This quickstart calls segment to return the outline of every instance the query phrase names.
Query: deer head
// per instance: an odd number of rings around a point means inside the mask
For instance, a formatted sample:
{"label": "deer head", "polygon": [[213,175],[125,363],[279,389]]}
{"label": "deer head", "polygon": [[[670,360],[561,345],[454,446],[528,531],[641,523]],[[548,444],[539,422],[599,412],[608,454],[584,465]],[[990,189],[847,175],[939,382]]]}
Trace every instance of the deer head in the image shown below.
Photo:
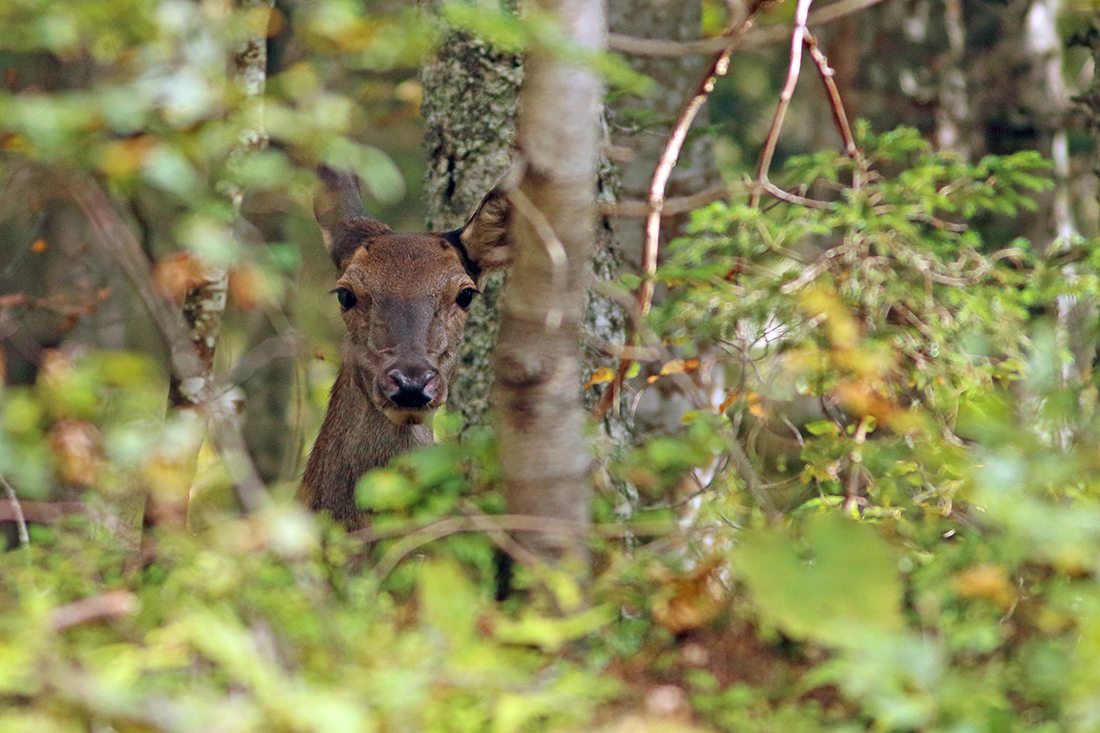
{"label": "deer head", "polygon": [[314,201],[314,211],[338,276],[333,291],[347,328],[341,365],[322,428],[308,462],[300,494],[314,509],[329,509],[339,520],[352,521],[359,515],[354,507],[354,485],[366,470],[385,463],[396,454],[431,440],[431,431],[421,424],[446,401],[469,308],[478,291],[478,281],[484,272],[507,265],[511,252],[511,205],[500,189],[490,192],[464,227],[447,233],[398,233],[364,213],[357,175],[321,165],[317,170],[324,187]]}
{"label": "deer head", "polygon": [[322,166],[318,172],[326,188],[315,202],[315,213],[339,276],[333,291],[348,329],[343,363],[353,372],[355,383],[378,409],[395,425],[420,424],[445,401],[469,307],[478,292],[478,279],[483,271],[504,265],[508,258],[510,208],[506,197],[498,191],[490,192],[465,228],[442,234],[397,233],[364,213],[360,197],[358,176]]}

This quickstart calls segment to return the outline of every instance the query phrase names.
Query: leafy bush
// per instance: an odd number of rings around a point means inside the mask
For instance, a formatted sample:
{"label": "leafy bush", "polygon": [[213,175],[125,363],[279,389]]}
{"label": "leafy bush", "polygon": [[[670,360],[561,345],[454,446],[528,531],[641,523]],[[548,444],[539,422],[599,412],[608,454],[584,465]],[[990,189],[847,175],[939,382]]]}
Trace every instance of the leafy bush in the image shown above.
{"label": "leafy bush", "polygon": [[[690,236],[675,244],[660,272],[669,294],[650,325],[676,353],[657,380],[685,374],[724,395],[718,410],[691,413],[680,435],[647,437],[606,471],[631,491],[604,490],[586,604],[575,581],[545,570],[562,609],[552,614],[522,595],[494,604],[492,553],[502,534],[480,530],[502,506],[491,437],[455,442],[453,417],[441,418],[441,443],[363,478],[358,500],[377,514],[367,532],[351,535],[278,499],[252,517],[205,510],[193,529],[138,533],[142,497],[187,494],[175,459],[202,431],[185,420],[167,426],[149,406],[161,404],[165,380],[147,360],[120,352],[49,361],[36,387],[6,391],[0,416],[0,468],[26,505],[59,484],[88,508],[32,524],[33,537],[0,557],[0,731],[512,731],[601,729],[755,731],[1086,731],[1100,729],[1100,591],[1094,559],[1100,538],[1100,433],[1089,366],[1072,361],[1055,311],[1064,298],[1095,299],[1097,255],[1078,243],[1046,254],[1005,236],[1005,219],[1045,186],[1042,160],[1026,153],[969,164],[929,150],[913,131],[861,135],[862,160],[824,154],[792,160],[783,176],[819,207],[778,203],[764,210],[723,202],[698,213]],[[216,461],[202,459],[206,486],[229,486]]]}

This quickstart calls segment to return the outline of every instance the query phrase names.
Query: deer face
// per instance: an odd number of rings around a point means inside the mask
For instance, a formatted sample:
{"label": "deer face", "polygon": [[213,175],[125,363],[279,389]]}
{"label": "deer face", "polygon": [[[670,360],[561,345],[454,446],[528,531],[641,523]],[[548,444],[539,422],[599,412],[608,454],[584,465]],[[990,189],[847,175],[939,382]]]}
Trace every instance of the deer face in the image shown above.
{"label": "deer face", "polygon": [[444,234],[399,234],[363,213],[357,176],[323,167],[318,170],[326,189],[315,202],[315,211],[339,274],[334,291],[348,330],[343,365],[372,404],[397,426],[422,423],[446,400],[469,307],[477,293],[477,281],[482,271],[506,265],[510,248],[509,229],[510,207],[504,194],[492,192],[464,228]]}
{"label": "deer face", "polygon": [[397,424],[421,423],[446,400],[449,381],[453,372],[469,306],[478,290],[455,247],[443,236],[384,233],[365,239],[349,258],[334,289],[348,330],[344,355],[359,387],[391,421]]}

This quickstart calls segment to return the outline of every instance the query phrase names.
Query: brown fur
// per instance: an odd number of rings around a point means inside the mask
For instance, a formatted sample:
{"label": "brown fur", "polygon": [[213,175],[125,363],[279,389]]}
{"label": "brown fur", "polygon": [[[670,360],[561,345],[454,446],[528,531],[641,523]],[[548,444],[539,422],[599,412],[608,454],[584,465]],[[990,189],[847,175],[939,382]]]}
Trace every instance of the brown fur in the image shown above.
{"label": "brown fur", "polygon": [[[354,495],[357,482],[366,471],[386,464],[392,457],[431,442],[432,432],[426,421],[446,400],[467,314],[455,300],[464,289],[476,288],[480,272],[506,265],[511,244],[507,223],[510,213],[505,194],[494,190],[463,229],[445,234],[398,234],[363,213],[357,176],[321,166],[318,173],[325,187],[315,202],[315,211],[339,275],[336,288],[351,291],[356,303],[342,313],[348,329],[341,364],[322,427],[310,455],[298,496],[313,510],[330,512],[336,520],[353,527],[363,523]],[[424,406],[398,406],[387,394],[388,376],[398,373],[424,382]]]}

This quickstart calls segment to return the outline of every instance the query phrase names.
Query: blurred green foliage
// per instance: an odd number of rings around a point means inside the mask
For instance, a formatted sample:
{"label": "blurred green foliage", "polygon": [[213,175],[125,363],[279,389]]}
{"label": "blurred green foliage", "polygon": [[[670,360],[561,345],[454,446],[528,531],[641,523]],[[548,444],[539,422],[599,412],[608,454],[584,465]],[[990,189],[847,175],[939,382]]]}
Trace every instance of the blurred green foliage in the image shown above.
{"label": "blurred green foliage", "polygon": [[[684,359],[669,363],[658,381],[693,368],[692,356],[711,360],[729,388],[722,412],[693,411],[679,435],[647,438],[607,470],[636,491],[628,521],[593,547],[599,558],[586,603],[558,577],[565,614],[542,611],[521,594],[500,605],[492,601],[494,536],[458,519],[488,519],[502,510],[493,439],[482,433],[457,444],[455,415],[438,416],[439,443],[363,478],[358,500],[376,516],[366,535],[348,534],[280,500],[255,516],[212,515],[187,534],[161,528],[151,557],[94,512],[36,528],[32,543],[0,557],[0,729],[17,730],[310,731],[493,731],[562,730],[633,724],[641,730],[792,731],[1095,731],[1100,602],[1095,556],[1100,534],[1100,463],[1093,387],[1061,377],[1068,355],[1057,347],[1056,323],[1035,305],[1094,292],[1095,266],[1087,251],[1070,279],[1020,241],[998,242],[950,215],[971,206],[999,211],[1027,205],[1026,191],[1042,187],[1042,161],[1022,155],[968,166],[927,151],[911,132],[863,138],[867,157],[859,192],[850,187],[858,163],[839,156],[793,160],[785,177],[825,203],[820,209],[774,205],[765,216],[744,206],[717,204],[702,212],[661,271],[670,294],[651,324]],[[160,491],[173,483],[172,446],[195,438],[194,427],[162,425],[154,410],[164,381],[150,361],[123,352],[48,363],[35,387],[7,391],[0,416],[5,472],[25,499],[66,475],[89,506],[112,507],[121,495]],[[798,450],[779,464],[752,437],[787,402],[807,395],[834,408],[796,424]],[[58,425],[98,437],[85,464],[63,450]],[[739,443],[762,483],[753,493],[728,451]],[[623,517],[623,498],[608,487],[599,517]],[[695,467],[711,478],[683,501],[684,476]],[[676,518],[653,540],[643,518]]]}
{"label": "blurred green foliage", "polygon": [[[1004,223],[1048,187],[1045,162],[1030,152],[970,162],[931,149],[912,129],[873,135],[861,128],[859,160],[827,152],[792,158],[775,180],[819,205],[717,203],[696,214],[690,235],[675,243],[659,273],[669,294],[649,320],[656,341],[671,353],[653,383],[683,375],[721,396],[719,409],[690,411],[679,434],[647,437],[602,467],[593,574],[585,588],[556,569],[520,570],[513,598],[494,603],[495,553],[508,538],[481,528],[503,509],[494,439],[477,433],[458,443],[454,415],[438,416],[440,443],[363,477],[357,499],[375,515],[369,530],[353,534],[301,511],[278,485],[264,511],[242,518],[232,505],[230,480],[216,456],[203,452],[196,486],[187,459],[205,432],[192,416],[163,417],[166,376],[150,357],[119,350],[47,356],[34,387],[6,388],[0,398],[0,505],[36,508],[28,545],[13,534],[0,562],[0,731],[471,731],[608,730],[809,733],[820,731],[1100,731],[1100,430],[1092,365],[1076,362],[1056,316],[1062,303],[1097,298],[1097,253],[1088,241],[1040,252]],[[409,71],[434,42],[437,27],[409,9],[366,15],[353,0],[310,0],[292,5],[298,47],[268,83],[264,120],[275,146],[242,160],[234,156],[245,110],[224,69],[244,21],[224,3],[136,0],[117,2],[10,0],[0,5],[0,58],[24,77],[0,92],[0,166],[39,166],[60,177],[93,174],[116,196],[156,212],[159,254],[183,248],[221,264],[250,259],[281,285],[303,265],[293,231],[261,254],[235,246],[226,184],[277,193],[306,222],[313,163],[322,157],[356,167],[377,202],[404,200],[408,166],[375,147],[386,119],[413,117],[418,91]],[[557,42],[537,18],[522,22],[493,8],[455,4],[445,10],[450,21],[516,49]],[[146,497],[184,505],[191,494],[192,527],[138,533]],[[645,86],[610,57],[586,58],[623,89]],[[316,364],[307,409],[323,406],[332,360]],[[524,594],[535,578],[554,586],[560,608],[552,613]],[[36,503],[45,498],[81,501],[61,519]],[[303,331],[332,330],[334,320],[313,314]],[[767,95],[750,62],[734,70]]]}

